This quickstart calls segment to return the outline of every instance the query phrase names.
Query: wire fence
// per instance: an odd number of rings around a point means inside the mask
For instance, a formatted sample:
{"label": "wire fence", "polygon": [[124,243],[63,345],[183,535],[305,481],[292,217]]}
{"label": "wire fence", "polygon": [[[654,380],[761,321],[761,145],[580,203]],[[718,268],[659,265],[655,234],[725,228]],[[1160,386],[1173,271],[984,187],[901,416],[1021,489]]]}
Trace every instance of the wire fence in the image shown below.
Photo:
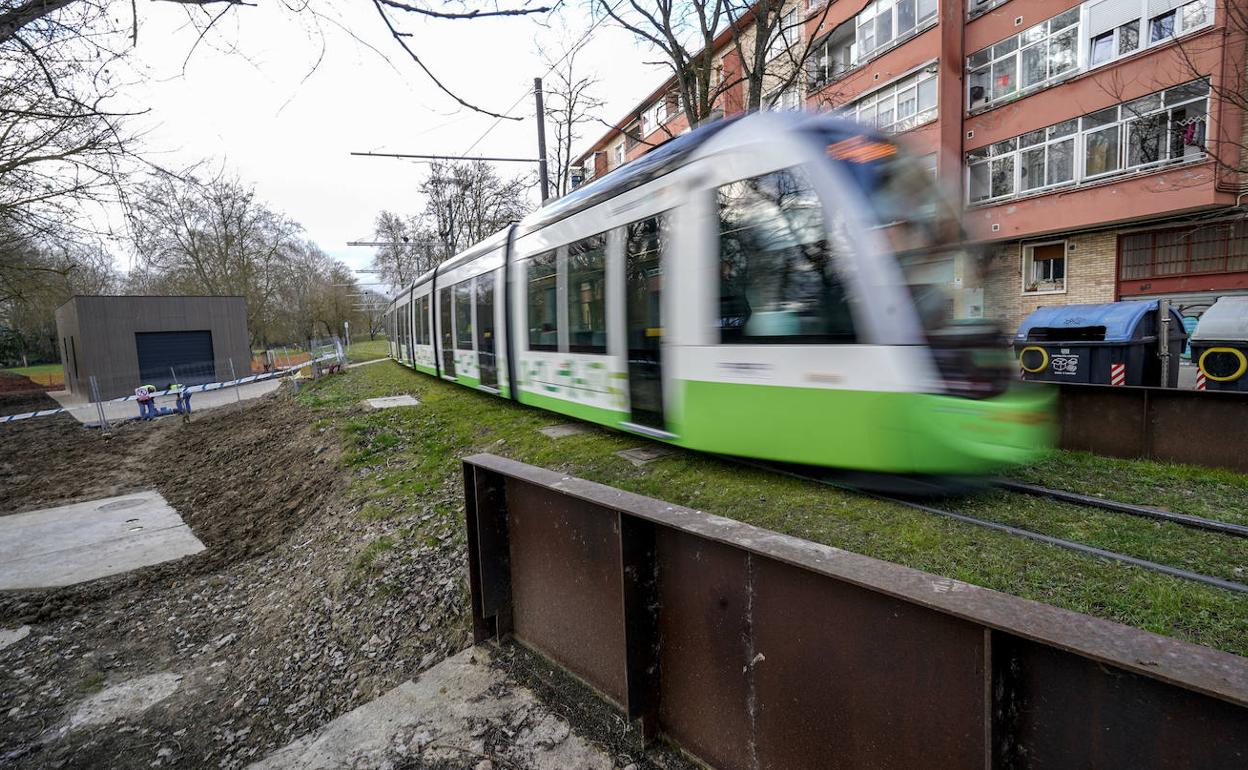
{"label": "wire fence", "polygon": [[148,420],[175,414],[187,419],[197,410],[233,405],[275,389],[279,378],[292,375],[314,377],[345,366],[346,358],[341,342],[335,337],[253,351],[245,359],[227,356],[196,360],[180,358],[177,350],[165,351],[164,362],[140,361],[139,366],[111,366],[105,371],[90,372],[76,369],[73,364],[58,370],[45,366],[0,371],[0,424],[66,413],[84,423],[107,428],[113,422],[132,419]]}

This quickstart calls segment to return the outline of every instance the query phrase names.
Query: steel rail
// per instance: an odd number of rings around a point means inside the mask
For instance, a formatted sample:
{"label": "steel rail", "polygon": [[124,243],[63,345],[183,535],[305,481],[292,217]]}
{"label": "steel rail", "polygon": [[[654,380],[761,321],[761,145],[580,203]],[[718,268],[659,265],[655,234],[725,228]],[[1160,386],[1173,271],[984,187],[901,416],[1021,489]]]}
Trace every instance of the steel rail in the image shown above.
{"label": "steel rail", "polygon": [[1064,502],[1173,523],[1192,528],[1215,532],[1241,538],[1248,538],[1248,526],[1219,521],[1191,515],[1177,513],[1157,508],[1120,502],[1068,491],[1049,488],[1009,479],[1000,479],[994,482],[996,486],[1007,491],[1039,497],[1044,497]]}
{"label": "steel rail", "polygon": [[854,493],[1016,536],[1081,553],[1111,560],[1186,580],[1240,593],[1248,593],[1248,585],[1143,559],[1126,554],[1040,533],[899,497],[874,492],[767,464],[733,458],[725,458],[750,467]]}

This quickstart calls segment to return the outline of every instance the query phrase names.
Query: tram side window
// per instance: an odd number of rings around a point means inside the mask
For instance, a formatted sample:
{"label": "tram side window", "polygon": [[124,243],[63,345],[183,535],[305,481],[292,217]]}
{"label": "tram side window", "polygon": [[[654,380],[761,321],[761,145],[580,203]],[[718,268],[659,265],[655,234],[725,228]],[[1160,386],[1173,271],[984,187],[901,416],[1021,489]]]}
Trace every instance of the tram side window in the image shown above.
{"label": "tram side window", "polygon": [[530,350],[547,351],[558,351],[557,304],[557,270],[556,253],[551,251],[533,257],[529,262],[527,269],[528,341]]}
{"label": "tram side window", "polygon": [[462,350],[473,350],[472,303],[472,289],[470,280],[461,282],[455,286],[455,322],[456,348]]}
{"label": "tram side window", "polygon": [[827,236],[819,200],[800,168],[791,168],[724,185],[717,192],[720,227],[720,338],[723,343],[765,344],[770,343],[844,343],[856,340],[845,289],[836,268],[836,257]]}
{"label": "tram side window", "polygon": [[422,326],[421,343],[425,345],[432,345],[430,307],[431,295],[426,295],[421,298],[419,308],[420,315],[422,319]]}
{"label": "tram side window", "polygon": [[568,304],[569,348],[571,352],[606,354],[605,277],[605,262],[606,240],[605,233],[570,244],[568,248]]}

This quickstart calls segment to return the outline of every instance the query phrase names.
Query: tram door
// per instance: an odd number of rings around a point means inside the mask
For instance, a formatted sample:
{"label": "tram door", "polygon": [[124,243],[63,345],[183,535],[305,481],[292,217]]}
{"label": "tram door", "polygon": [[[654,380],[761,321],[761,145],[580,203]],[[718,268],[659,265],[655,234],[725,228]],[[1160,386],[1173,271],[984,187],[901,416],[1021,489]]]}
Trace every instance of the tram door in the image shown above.
{"label": "tram door", "polygon": [[494,311],[495,303],[495,277],[492,272],[477,277],[475,288],[477,348],[478,361],[481,386],[498,389]]}
{"label": "tram door", "polygon": [[448,287],[439,290],[438,304],[439,308],[441,346],[442,362],[442,375],[446,377],[455,378],[455,364],[454,339],[452,325],[452,289]]}
{"label": "tram door", "polygon": [[628,375],[632,423],[662,430],[666,428],[664,416],[661,351],[664,330],[661,315],[662,268],[660,258],[660,218],[656,216],[627,225],[625,252],[627,333],[628,345]]}

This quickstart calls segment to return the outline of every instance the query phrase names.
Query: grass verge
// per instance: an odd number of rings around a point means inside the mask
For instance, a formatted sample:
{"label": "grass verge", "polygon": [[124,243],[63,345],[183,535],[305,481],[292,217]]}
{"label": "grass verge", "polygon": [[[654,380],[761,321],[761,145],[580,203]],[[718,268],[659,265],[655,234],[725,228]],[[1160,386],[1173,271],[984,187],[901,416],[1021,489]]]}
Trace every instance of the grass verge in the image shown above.
{"label": "grass verge", "polygon": [[373,340],[353,341],[346,350],[348,361],[353,362],[361,362],[386,357],[389,353],[387,340],[383,339]]}
{"label": "grass verge", "polygon": [[[463,538],[460,456],[487,451],[904,565],[1236,653],[1248,654],[1248,597],[1034,542],[879,501],[680,450],[638,469],[615,452],[646,444],[642,439],[598,428],[553,441],[537,429],[570,420],[439,381],[390,363],[356,369],[306,388],[299,399],[339,428],[347,447],[343,457],[359,488],[381,508],[421,507],[421,522]],[[975,505],[974,513],[1160,561],[1243,580],[1237,569],[1244,564],[1245,547],[1182,528],[1015,495],[988,495],[954,505]],[[364,413],[358,406],[363,398],[410,393],[422,401],[419,407]],[[1050,477],[1043,483],[1075,490],[1077,481],[1095,486],[1095,472],[1080,477],[1077,457],[1049,461],[1069,463],[1066,483]],[[1118,477],[1108,489],[1133,484]]]}

